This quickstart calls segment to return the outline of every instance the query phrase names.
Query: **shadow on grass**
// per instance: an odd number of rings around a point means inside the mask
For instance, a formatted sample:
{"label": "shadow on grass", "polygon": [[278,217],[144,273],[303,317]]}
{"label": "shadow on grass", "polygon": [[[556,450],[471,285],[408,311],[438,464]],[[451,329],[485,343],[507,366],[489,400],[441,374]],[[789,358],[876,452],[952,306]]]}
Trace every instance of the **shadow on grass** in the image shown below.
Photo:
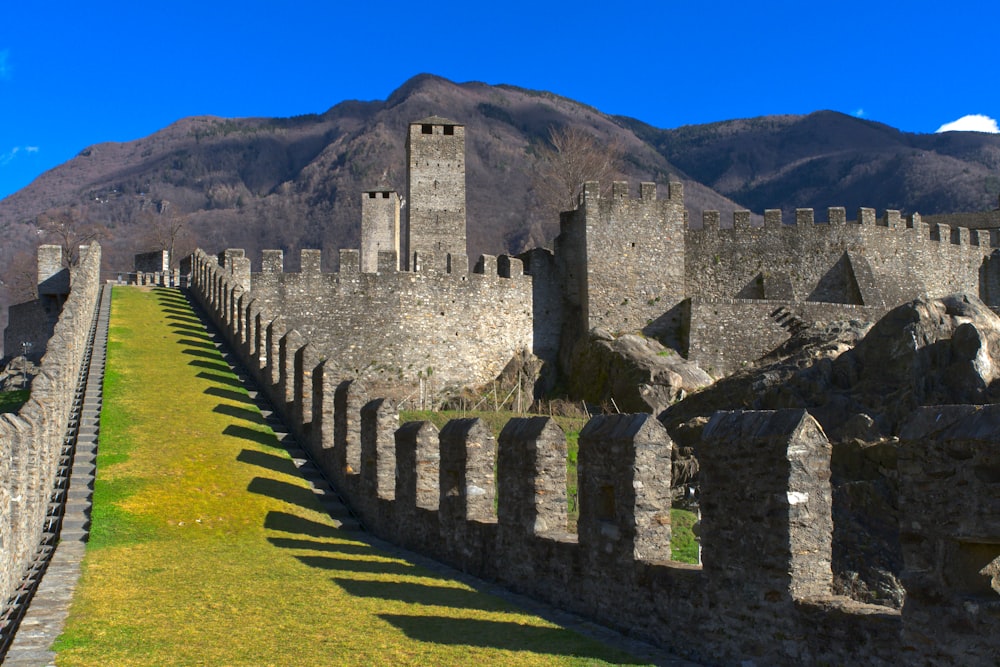
{"label": "shadow on grass", "polygon": [[291,475],[297,475],[298,471],[293,463],[290,459],[268,453],[255,450],[243,449],[237,457],[237,461],[256,466],[279,473]]}
{"label": "shadow on grass", "polygon": [[414,616],[391,614],[377,614],[384,620],[399,629],[409,638],[418,641],[448,645],[463,645],[514,651],[530,651],[543,654],[564,655],[608,661],[617,664],[643,665],[647,663],[610,649],[588,642],[575,632],[560,627],[542,627],[510,622],[478,620],[426,615]]}
{"label": "shadow on grass", "polygon": [[204,335],[206,340],[207,340],[208,335],[204,327],[193,324],[189,324],[177,322],[169,322],[168,326],[175,329],[179,332],[191,332],[190,335],[200,334]]}
{"label": "shadow on grass", "polygon": [[182,349],[182,354],[204,358],[219,359],[220,355],[217,351],[211,352],[207,350],[197,349]]}
{"label": "shadow on grass", "polygon": [[320,510],[320,506],[313,492],[309,489],[287,482],[264,477],[254,477],[247,487],[248,492],[265,496],[312,510]]}
{"label": "shadow on grass", "polygon": [[[205,389],[203,393],[213,396],[243,403],[252,404],[252,401],[247,394],[222,388],[210,387]],[[209,367],[215,370],[223,370],[223,364],[219,364],[213,365],[205,363],[199,363],[192,361],[189,365],[200,365],[204,367]]]}
{"label": "shadow on grass", "polygon": [[[181,322],[192,325],[198,325],[202,324],[200,319],[189,313],[182,314],[168,314],[165,319]],[[204,330],[203,325],[199,330]]]}
{"label": "shadow on grass", "polygon": [[268,541],[279,548],[308,550],[357,555],[372,555],[373,551],[372,547],[366,544],[353,544],[322,542],[311,540],[291,538],[286,538],[268,537]]}
{"label": "shadow on grass", "polygon": [[[224,362],[220,360],[213,362],[207,361],[200,359],[196,359],[188,362],[188,365],[206,369],[223,373],[231,372],[230,367]],[[227,391],[229,390],[218,389],[221,391]],[[209,393],[206,389],[205,393]]]}
{"label": "shadow on grass", "polygon": [[349,594],[358,597],[376,598],[384,600],[465,609],[479,609],[487,611],[515,611],[512,607],[498,598],[488,596],[476,591],[449,587],[428,585],[409,582],[376,581],[338,578],[331,579]]}
{"label": "shadow on grass", "polygon": [[182,292],[178,288],[158,286],[152,290],[154,295],[160,298],[166,298],[184,300],[185,298]]}
{"label": "shadow on grass", "polygon": [[192,347],[205,348],[212,350],[217,350],[216,346],[206,340],[196,340],[188,338],[177,339],[176,343]]}
{"label": "shadow on grass", "polygon": [[320,556],[297,555],[296,558],[305,565],[320,569],[334,571],[373,574],[408,576],[423,576],[425,571],[407,563],[399,562],[389,562],[378,560],[361,560]]}
{"label": "shadow on grass", "polygon": [[[229,386],[242,387],[242,383],[236,377],[225,375],[221,375],[214,373],[202,372],[195,375],[197,377]],[[221,370],[221,366],[217,366],[212,369],[215,370]]]}
{"label": "shadow on grass", "polygon": [[160,303],[161,311],[169,315],[175,315],[192,317],[196,317],[190,309],[184,309],[183,304],[174,304],[161,301]]}
{"label": "shadow on grass", "polygon": [[227,404],[220,404],[213,408],[213,412],[229,416],[233,418],[256,424],[264,424],[265,420],[257,409],[246,408]]}
{"label": "shadow on grass", "polygon": [[266,446],[279,449],[280,445],[276,437],[273,433],[256,430],[237,425],[229,425],[221,432],[225,435],[251,441]]}
{"label": "shadow on grass", "polygon": [[271,511],[266,516],[264,525],[266,529],[320,538],[344,538],[344,533],[337,528],[330,525],[317,522],[285,512]]}

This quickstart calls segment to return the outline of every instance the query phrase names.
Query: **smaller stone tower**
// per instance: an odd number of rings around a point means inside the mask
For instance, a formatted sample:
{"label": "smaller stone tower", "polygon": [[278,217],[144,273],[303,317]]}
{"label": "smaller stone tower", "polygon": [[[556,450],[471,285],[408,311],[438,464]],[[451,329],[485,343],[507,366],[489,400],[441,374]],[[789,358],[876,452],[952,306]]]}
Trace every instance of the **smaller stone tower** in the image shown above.
{"label": "smaller stone tower", "polygon": [[468,271],[466,232],[465,161],[465,126],[435,115],[410,124],[407,140],[408,177],[407,182],[407,257],[406,268],[414,269],[414,258],[433,257],[442,266],[447,256],[451,256],[450,265],[461,271]]}
{"label": "smaller stone tower", "polygon": [[371,190],[362,193],[361,249],[360,254],[360,271],[367,273],[373,273],[378,271],[379,264],[378,259],[379,252],[392,252],[396,254],[396,271],[399,267],[400,241],[400,200],[398,194],[391,190]]}

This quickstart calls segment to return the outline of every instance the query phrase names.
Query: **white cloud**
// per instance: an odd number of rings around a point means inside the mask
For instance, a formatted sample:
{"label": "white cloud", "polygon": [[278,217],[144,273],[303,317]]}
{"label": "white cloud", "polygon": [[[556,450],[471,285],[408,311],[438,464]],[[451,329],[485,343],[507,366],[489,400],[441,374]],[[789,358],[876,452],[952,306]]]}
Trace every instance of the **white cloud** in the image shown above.
{"label": "white cloud", "polygon": [[865,112],[863,108],[858,108],[853,114],[855,117],[862,118],[865,116]]}
{"label": "white cloud", "polygon": [[10,78],[12,70],[12,68],[8,61],[9,57],[9,50],[0,50],[0,80],[5,80]]}
{"label": "white cloud", "polygon": [[15,147],[7,151],[0,154],[0,167],[6,166],[8,164],[15,158],[20,151],[20,147]]}
{"label": "white cloud", "polygon": [[989,133],[1000,133],[1000,127],[998,127],[997,121],[988,116],[980,114],[973,114],[964,116],[957,120],[943,125],[935,132],[939,133],[953,131],[971,131]]}
{"label": "white cloud", "polygon": [[21,155],[32,155],[36,154],[40,151],[40,147],[36,146],[16,146],[8,150],[0,153],[0,167],[5,167]]}

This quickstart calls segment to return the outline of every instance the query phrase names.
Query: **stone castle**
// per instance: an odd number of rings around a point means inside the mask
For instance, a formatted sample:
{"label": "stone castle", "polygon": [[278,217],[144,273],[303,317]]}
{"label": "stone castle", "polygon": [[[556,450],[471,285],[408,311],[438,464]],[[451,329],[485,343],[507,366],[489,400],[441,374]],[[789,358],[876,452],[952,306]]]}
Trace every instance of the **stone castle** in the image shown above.
{"label": "stone castle", "polygon": [[439,432],[428,422],[398,423],[398,398],[406,398],[416,379],[434,377],[443,390],[490,380],[519,349],[555,364],[593,328],[658,336],[719,376],[771,349],[807,320],[875,319],[900,301],[939,293],[972,292],[995,306],[999,294],[993,235],[862,208],[853,222],[837,207],[818,223],[812,210],[798,210],[794,226],[768,210],[759,225],[748,212],[736,212],[730,226],[708,211],[697,226],[688,221],[679,183],[658,198],[656,185],[643,183],[636,199],[619,183],[605,196],[594,182],[585,185],[577,209],[563,214],[554,249],[478,259],[470,274],[464,245],[463,126],[434,116],[409,126],[407,220],[401,221],[399,196],[386,190],[363,193],[362,249],[341,251],[339,272],[321,272],[319,251],[303,250],[300,273],[284,273],[280,251],[265,251],[262,270],[255,273],[240,250],[191,259],[192,290],[288,424],[374,534],[481,576],[713,664],[994,664],[1000,652],[1000,523],[1000,466],[994,445],[1000,422],[997,406],[925,407],[912,416],[899,447],[900,527],[907,598],[902,612],[832,595],[831,443],[805,410],[718,412],[704,429],[699,446],[703,566],[670,562],[671,438],[649,414],[593,417],[579,438],[579,519],[575,533],[566,530],[566,439],[551,419],[513,419],[496,440],[479,419],[455,419]]}
{"label": "stone castle", "polygon": [[[716,375],[724,375],[788,338],[791,323],[843,318],[874,319],[902,300],[941,293],[970,290],[994,307],[1000,299],[993,235],[862,208],[853,222],[836,207],[819,223],[811,210],[798,210],[794,226],[768,210],[761,221],[738,211],[729,225],[708,211],[697,226],[688,220],[679,183],[658,196],[656,185],[643,183],[636,199],[619,183],[606,194],[586,183],[576,210],[563,214],[556,246],[512,256],[479,257],[470,273],[465,245],[464,126],[435,116],[409,125],[406,216],[398,193],[378,189],[363,193],[361,249],[341,251],[338,272],[322,272],[320,251],[303,250],[299,273],[284,272],[281,251],[265,251],[259,272],[239,249],[208,255],[199,250],[189,259],[190,290],[293,431],[372,533],[459,568],[710,664],[994,665],[1000,655],[1000,471],[995,442],[1000,425],[998,405],[920,408],[901,436],[897,468],[906,601],[902,611],[865,604],[832,593],[831,445],[819,424],[804,410],[717,412],[705,427],[700,444],[703,565],[670,561],[671,438],[652,414],[595,416],[579,435],[579,518],[575,532],[567,524],[565,436],[547,418],[513,419],[496,439],[479,419],[455,419],[439,431],[428,422],[398,423],[398,402],[429,381],[437,393],[489,381],[525,349],[554,366],[594,328],[659,337]],[[0,494],[0,514],[11,517],[12,573],[28,551],[41,510],[22,506],[20,491],[46,487],[34,470],[53,468],[52,456],[37,453],[60,445],[55,423],[73,403],[68,374],[82,346],[68,335],[93,318],[99,252],[87,252],[72,281],[41,376],[68,375],[54,391],[34,392],[27,410],[3,423],[15,490]],[[161,284],[166,275],[156,272],[141,280]]]}
{"label": "stone castle", "polygon": [[219,259],[242,289],[230,306],[241,313],[245,335],[262,350],[275,345],[261,311],[277,317],[277,328],[309,340],[308,355],[335,365],[340,373],[361,378],[385,389],[415,386],[428,376],[439,393],[490,382],[519,351],[528,350],[553,367],[567,371],[566,353],[596,326],[612,333],[639,332],[660,340],[717,377],[727,375],[778,346],[803,323],[842,319],[875,320],[896,304],[915,298],[957,292],[975,293],[990,305],[1000,305],[1000,272],[991,252],[1000,241],[997,230],[982,231],[922,221],[920,216],[862,208],[851,221],[843,208],[831,208],[820,221],[811,209],[798,209],[794,221],[782,221],[780,210],[767,210],[760,221],[744,210],[723,222],[717,212],[707,211],[696,224],[688,219],[681,183],[671,183],[664,193],[653,183],[642,183],[637,197],[630,196],[627,183],[616,183],[603,195],[597,183],[585,183],[576,209],[563,214],[554,249],[535,249],[516,256],[480,256],[470,274],[466,248],[464,126],[436,116],[408,126],[406,215],[401,218],[400,194],[384,189],[362,193],[361,249],[340,251],[338,272],[323,273],[319,250],[302,250],[300,273],[284,272],[282,251],[265,250],[259,272],[239,250],[226,250]]}

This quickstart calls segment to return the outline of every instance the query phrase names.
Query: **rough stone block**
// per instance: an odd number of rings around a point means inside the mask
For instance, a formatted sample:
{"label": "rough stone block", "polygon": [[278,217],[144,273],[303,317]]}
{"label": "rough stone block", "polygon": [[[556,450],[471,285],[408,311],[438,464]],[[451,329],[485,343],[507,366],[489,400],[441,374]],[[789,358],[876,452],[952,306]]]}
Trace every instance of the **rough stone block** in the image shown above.
{"label": "rough stone block", "polygon": [[494,501],[495,497],[494,468],[496,453],[496,441],[489,428],[480,418],[451,419],[440,432],[440,511],[442,524],[455,524],[469,520],[488,521],[494,519]]}
{"label": "rough stone block", "polygon": [[522,537],[554,531],[564,532],[567,527],[566,463],[567,448],[565,435],[553,419],[545,417],[513,418],[504,427],[499,436],[497,468],[498,488],[497,518],[502,530],[509,530]]}
{"label": "rough stone block", "polygon": [[701,467],[701,532],[703,565],[713,593],[745,599],[748,603],[779,602],[830,593],[832,540],[830,458],[832,449],[820,426],[803,409],[773,411],[717,412],[706,427],[697,453]]}
{"label": "rough stone block", "polygon": [[579,515],[578,530],[581,547],[587,550],[592,560],[603,562],[608,567],[638,561],[670,561],[671,455],[672,443],[664,427],[651,414],[621,414],[593,417],[580,433],[578,461]]}

